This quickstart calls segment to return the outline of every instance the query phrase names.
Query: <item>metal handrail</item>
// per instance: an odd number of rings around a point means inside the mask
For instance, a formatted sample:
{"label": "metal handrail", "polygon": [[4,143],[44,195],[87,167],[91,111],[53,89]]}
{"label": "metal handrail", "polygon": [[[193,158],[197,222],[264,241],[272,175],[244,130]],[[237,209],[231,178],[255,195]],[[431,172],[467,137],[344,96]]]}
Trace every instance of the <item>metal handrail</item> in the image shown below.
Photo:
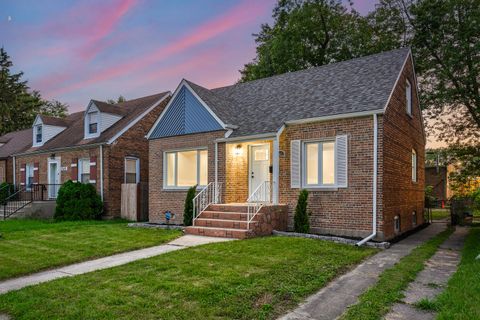
{"label": "metal handrail", "polygon": [[7,197],[3,203],[3,216],[4,220],[5,220],[34,201],[54,200],[55,198],[50,197],[47,193],[48,193],[49,188],[54,188],[55,192],[62,184],[33,184],[28,186],[23,185],[19,187],[16,187],[14,193]]}
{"label": "metal handrail", "polygon": [[222,183],[211,182],[206,186],[197,194],[193,200],[193,213],[192,226],[195,226],[195,221],[206,208],[211,204],[216,204],[221,201],[221,197]]}
{"label": "metal handrail", "polygon": [[271,193],[272,189],[270,181],[266,180],[261,183],[252,193],[247,200],[248,210],[247,225],[247,229],[251,229],[249,227],[250,224],[261,209],[266,203],[272,203],[272,195]]}

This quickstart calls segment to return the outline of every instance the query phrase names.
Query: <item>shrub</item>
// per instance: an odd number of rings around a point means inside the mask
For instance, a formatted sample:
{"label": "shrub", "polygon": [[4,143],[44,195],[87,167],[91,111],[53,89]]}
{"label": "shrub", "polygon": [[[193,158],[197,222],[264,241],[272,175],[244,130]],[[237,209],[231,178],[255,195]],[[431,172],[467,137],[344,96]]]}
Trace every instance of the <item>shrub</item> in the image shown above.
{"label": "shrub", "polygon": [[295,232],[304,233],[309,233],[310,230],[309,217],[307,210],[308,191],[304,189],[300,191],[300,192],[295,210],[294,223],[294,228]]}
{"label": "shrub", "polygon": [[186,196],[184,208],[183,222],[185,226],[191,226],[193,221],[193,200],[195,197],[196,193],[197,185],[196,185],[189,188]]}
{"label": "shrub", "polygon": [[10,195],[13,193],[13,185],[5,182],[0,184],[0,204],[4,204],[5,199]]}
{"label": "shrub", "polygon": [[57,220],[84,220],[99,219],[103,210],[103,204],[93,185],[69,181],[67,181],[59,190],[56,203],[55,218]]}

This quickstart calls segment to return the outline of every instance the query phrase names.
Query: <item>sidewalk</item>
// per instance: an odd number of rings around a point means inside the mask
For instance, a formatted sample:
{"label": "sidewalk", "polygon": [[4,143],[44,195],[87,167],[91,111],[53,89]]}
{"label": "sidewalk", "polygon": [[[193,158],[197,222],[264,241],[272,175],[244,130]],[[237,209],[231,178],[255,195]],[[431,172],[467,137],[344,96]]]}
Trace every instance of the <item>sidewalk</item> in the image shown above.
{"label": "sidewalk", "polygon": [[147,248],[118,254],[101,258],[41,272],[17,278],[7,280],[0,282],[0,294],[2,294],[29,286],[65,277],[69,277],[94,271],[113,267],[129,263],[137,260],[144,259],[163,254],[169,252],[179,250],[186,248],[211,243],[229,241],[233,239],[208,237],[189,235],[185,235],[166,244]]}
{"label": "sidewalk", "polygon": [[416,279],[410,284],[404,293],[403,303],[397,303],[393,305],[390,312],[386,315],[385,320],[413,319],[426,320],[434,319],[436,315],[432,312],[428,312],[417,309],[414,304],[424,299],[432,300],[444,290],[449,279],[456,270],[461,258],[461,251],[468,232],[468,228],[457,226],[455,232],[442,244],[434,255],[425,263],[426,267],[418,274]]}
{"label": "sidewalk", "polygon": [[290,313],[280,318],[283,320],[302,320],[323,319],[328,320],[337,318],[345,311],[347,307],[357,302],[358,297],[369,287],[376,283],[380,274],[385,270],[391,267],[403,257],[407,255],[416,247],[422,244],[446,229],[446,223],[435,223],[422,230],[395,244],[390,248],[379,253],[368,259],[351,271],[335,280],[315,294],[307,298],[306,302]]}

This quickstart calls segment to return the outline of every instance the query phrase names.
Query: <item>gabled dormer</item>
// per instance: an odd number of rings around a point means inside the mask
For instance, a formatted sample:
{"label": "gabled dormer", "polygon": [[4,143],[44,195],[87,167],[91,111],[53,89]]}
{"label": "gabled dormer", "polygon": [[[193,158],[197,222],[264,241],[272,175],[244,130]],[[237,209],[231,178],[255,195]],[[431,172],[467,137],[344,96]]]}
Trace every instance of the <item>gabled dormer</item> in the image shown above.
{"label": "gabled dormer", "polygon": [[123,117],[123,111],[120,107],[103,102],[94,100],[91,100],[85,112],[84,117],[84,139],[90,139],[99,137],[101,133],[109,128]]}
{"label": "gabled dormer", "polygon": [[57,135],[68,127],[68,122],[64,119],[58,118],[41,115],[37,115],[33,125],[33,140],[32,147],[38,147],[42,146],[48,141]]}

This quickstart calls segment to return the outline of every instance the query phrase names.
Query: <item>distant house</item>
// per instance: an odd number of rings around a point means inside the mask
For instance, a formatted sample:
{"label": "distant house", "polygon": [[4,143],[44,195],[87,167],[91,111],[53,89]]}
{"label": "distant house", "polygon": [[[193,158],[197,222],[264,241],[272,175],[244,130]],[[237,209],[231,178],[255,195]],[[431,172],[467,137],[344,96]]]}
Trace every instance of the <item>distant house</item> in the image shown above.
{"label": "distant house", "polygon": [[32,191],[35,185],[43,185],[47,188],[43,197],[49,199],[56,199],[60,185],[69,180],[93,184],[103,199],[106,217],[119,217],[121,208],[121,186],[125,183],[148,185],[148,143],[145,137],[148,131],[167,103],[170,97],[169,91],[112,105],[92,99],[84,111],[71,114],[63,119],[38,115],[32,126],[28,148],[14,154],[16,172],[14,182],[19,190]]}
{"label": "distant house", "polygon": [[187,187],[198,185],[198,195],[195,201],[194,226],[187,228],[187,233],[241,238],[268,233],[273,229],[292,228],[294,211],[300,189],[310,190],[308,203],[312,232],[361,238],[390,239],[423,223],[425,173],[424,168],[425,138],[422,117],[418,102],[417,86],[411,51],[405,48],[342,62],[214,89],[208,89],[187,80],[181,81],[168,104],[148,134],[149,144],[149,221],[165,222],[165,212],[170,212],[176,223],[181,223]]}
{"label": "distant house", "polygon": [[8,133],[0,137],[0,183],[8,182],[12,184],[14,180],[14,159],[12,155],[18,153],[27,149],[31,146],[32,136],[32,128],[29,129],[13,132]]}
{"label": "distant house", "polygon": [[425,185],[433,187],[433,196],[439,201],[446,201],[452,196],[452,192],[449,185],[448,176],[449,172],[447,166],[437,166],[433,167],[425,167]]}

